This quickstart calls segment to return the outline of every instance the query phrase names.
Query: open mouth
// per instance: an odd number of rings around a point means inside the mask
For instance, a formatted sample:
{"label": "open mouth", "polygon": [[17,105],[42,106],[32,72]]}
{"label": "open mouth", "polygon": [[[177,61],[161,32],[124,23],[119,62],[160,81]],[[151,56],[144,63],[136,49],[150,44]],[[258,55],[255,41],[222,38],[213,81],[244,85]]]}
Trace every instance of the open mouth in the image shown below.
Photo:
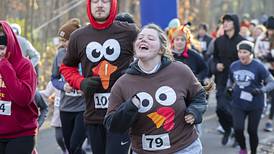
{"label": "open mouth", "polygon": [[139,49],[142,50],[148,50],[149,49],[148,46],[147,46],[143,44],[139,46]]}

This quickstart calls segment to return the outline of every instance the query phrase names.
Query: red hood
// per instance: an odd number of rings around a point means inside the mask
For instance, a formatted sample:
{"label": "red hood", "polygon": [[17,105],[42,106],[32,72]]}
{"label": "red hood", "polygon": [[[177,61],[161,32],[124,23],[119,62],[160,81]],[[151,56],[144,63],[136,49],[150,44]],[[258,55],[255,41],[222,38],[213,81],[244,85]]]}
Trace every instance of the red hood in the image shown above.
{"label": "red hood", "polygon": [[90,21],[90,23],[95,29],[99,29],[100,30],[108,28],[113,22],[116,16],[117,12],[117,0],[111,0],[111,7],[110,14],[106,21],[107,22],[102,23],[98,23],[94,18],[91,13],[91,0],[87,0],[86,3],[87,1],[87,11],[88,17]]}
{"label": "red hood", "polygon": [[7,38],[7,55],[8,61],[15,67],[13,68],[17,68],[16,66],[20,64],[20,62],[19,61],[23,59],[23,57],[21,49],[17,40],[16,36],[12,30],[10,26],[6,21],[2,20],[0,20],[0,24],[2,25],[4,32]]}

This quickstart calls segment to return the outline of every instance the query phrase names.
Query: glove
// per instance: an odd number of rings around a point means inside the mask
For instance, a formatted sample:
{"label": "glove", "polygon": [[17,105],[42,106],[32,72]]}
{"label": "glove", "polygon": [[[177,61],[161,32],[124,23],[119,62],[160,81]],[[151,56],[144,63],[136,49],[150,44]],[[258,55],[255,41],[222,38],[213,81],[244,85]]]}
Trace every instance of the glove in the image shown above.
{"label": "glove", "polygon": [[260,88],[256,88],[252,90],[251,93],[253,96],[257,96],[258,95],[263,94],[263,92]]}
{"label": "glove", "polygon": [[93,76],[91,77],[86,78],[81,82],[80,87],[81,91],[83,91],[83,92],[87,98],[90,96],[92,96],[99,88],[101,84],[101,82],[100,78],[96,76]]}
{"label": "glove", "polygon": [[227,87],[226,90],[226,94],[228,97],[232,97],[233,90],[232,87]]}

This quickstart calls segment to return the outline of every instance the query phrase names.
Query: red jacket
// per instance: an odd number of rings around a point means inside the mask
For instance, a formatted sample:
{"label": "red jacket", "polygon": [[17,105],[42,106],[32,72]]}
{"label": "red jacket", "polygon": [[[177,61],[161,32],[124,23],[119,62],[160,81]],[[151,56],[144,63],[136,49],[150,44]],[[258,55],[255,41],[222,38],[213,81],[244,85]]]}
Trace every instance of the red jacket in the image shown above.
{"label": "red jacket", "polygon": [[36,74],[33,67],[31,63],[28,59],[24,58],[22,54],[21,49],[15,35],[10,27],[7,22],[0,20],[0,26],[1,24],[7,39],[7,51],[6,58],[0,60],[0,139],[7,138],[15,138],[25,136],[31,136],[36,134],[38,125],[37,124],[38,111],[34,101],[34,97],[37,83]]}

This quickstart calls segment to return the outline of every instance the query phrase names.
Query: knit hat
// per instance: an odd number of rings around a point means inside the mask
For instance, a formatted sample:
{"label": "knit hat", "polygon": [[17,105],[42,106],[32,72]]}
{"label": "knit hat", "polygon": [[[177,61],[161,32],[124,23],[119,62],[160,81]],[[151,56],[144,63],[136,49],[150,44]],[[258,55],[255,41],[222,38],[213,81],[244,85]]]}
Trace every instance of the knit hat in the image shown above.
{"label": "knit hat", "polygon": [[77,29],[80,28],[80,20],[77,18],[73,18],[71,19],[63,25],[61,27],[58,32],[58,36],[64,39],[69,40],[71,33]]}
{"label": "knit hat", "polygon": [[15,23],[14,23],[10,25],[13,31],[16,35],[21,35],[21,29],[20,25],[19,25]]}
{"label": "knit hat", "polygon": [[272,16],[270,16],[267,21],[266,25],[267,29],[273,29],[274,31],[274,17]]}
{"label": "knit hat", "polygon": [[135,23],[135,22],[132,15],[126,12],[122,12],[124,13],[120,13],[116,16],[115,20],[118,21],[130,23]]}
{"label": "knit hat", "polygon": [[246,40],[242,40],[244,41],[239,42],[237,46],[237,50],[239,51],[241,49],[246,50],[252,53],[254,53],[254,43],[251,42]]}

